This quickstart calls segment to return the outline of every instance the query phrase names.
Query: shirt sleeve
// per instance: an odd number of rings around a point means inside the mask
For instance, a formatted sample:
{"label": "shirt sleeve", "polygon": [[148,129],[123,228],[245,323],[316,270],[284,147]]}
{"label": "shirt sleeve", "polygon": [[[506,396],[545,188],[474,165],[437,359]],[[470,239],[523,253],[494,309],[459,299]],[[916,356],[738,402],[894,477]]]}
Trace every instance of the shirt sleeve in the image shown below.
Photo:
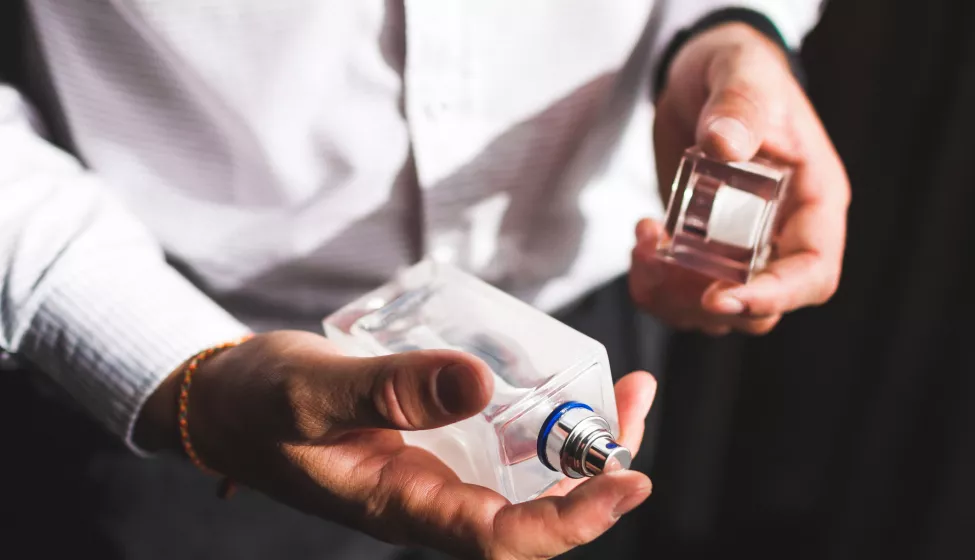
{"label": "shirt sleeve", "polygon": [[15,90],[0,83],[0,347],[52,378],[109,430],[124,439],[135,452],[142,453],[132,442],[133,425],[144,402],[168,374],[198,350],[245,334],[247,329],[167,264],[162,249],[145,227],[115,199],[94,175],[73,158],[42,139],[31,124],[29,107]]}
{"label": "shirt sleeve", "polygon": [[658,0],[655,9],[656,28],[651,49],[651,68],[657,69],[670,43],[680,30],[691,26],[711,12],[727,8],[744,8],[758,12],[766,16],[774,24],[790,49],[797,50],[805,37],[819,21],[823,0],[739,0],[731,2],[727,0]]}

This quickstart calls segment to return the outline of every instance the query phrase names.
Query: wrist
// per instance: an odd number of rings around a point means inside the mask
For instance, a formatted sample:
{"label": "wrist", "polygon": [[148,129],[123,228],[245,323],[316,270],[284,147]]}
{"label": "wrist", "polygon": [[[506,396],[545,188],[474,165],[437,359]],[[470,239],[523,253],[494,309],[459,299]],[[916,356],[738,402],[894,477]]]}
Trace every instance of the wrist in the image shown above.
{"label": "wrist", "polygon": [[[670,74],[677,58],[685,52],[691,44],[705,44],[724,47],[760,42],[782,56],[797,77],[802,75],[798,60],[773,22],[767,17],[759,12],[744,8],[727,8],[710,13],[699,20],[693,25],[677,32],[668,45],[662,57],[654,70],[654,96],[658,98],[670,79]],[[708,41],[700,41],[706,37]]]}
{"label": "wrist", "polygon": [[[728,63],[742,64],[746,61],[757,63],[757,67],[767,68],[771,66],[779,65],[782,72],[789,73],[789,61],[788,54],[766,36],[747,24],[736,22],[731,22],[716,26],[702,33],[690,41],[675,59],[671,69],[674,73],[686,70],[688,66],[681,60],[685,57],[701,61],[708,83],[713,83],[715,68]],[[669,76],[671,80],[676,78]]]}
{"label": "wrist", "polygon": [[179,451],[181,447],[178,428],[178,410],[179,388],[186,363],[182,363],[177,369],[170,373],[145,402],[136,421],[132,435],[133,441],[139,448],[151,453],[166,451]]}
{"label": "wrist", "polygon": [[[133,429],[133,442],[140,448],[150,452],[170,451],[185,452],[187,443],[182,430],[182,424],[186,419],[182,417],[183,407],[189,405],[189,380],[195,383],[200,377],[198,370],[220,360],[225,353],[234,350],[236,346],[251,337],[246,335],[244,338],[212,347],[189,358],[168,375],[144,403]],[[195,416],[210,409],[211,405],[203,405],[197,410]],[[193,402],[197,402],[201,391],[198,387],[193,393]],[[187,399],[182,398],[185,390]]]}

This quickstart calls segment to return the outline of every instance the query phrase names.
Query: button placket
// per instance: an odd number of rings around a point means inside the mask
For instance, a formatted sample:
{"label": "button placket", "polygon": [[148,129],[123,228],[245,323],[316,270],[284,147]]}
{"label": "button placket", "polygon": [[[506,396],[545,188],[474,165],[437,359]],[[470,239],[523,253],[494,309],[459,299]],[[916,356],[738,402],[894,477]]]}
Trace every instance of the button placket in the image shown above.
{"label": "button placket", "polygon": [[445,262],[456,262],[463,246],[464,240],[452,210],[437,203],[438,197],[430,195],[431,189],[444,188],[442,181],[457,165],[456,159],[461,155],[456,149],[457,135],[463,133],[454,111],[464,90],[463,80],[467,73],[464,67],[464,42],[465,10],[463,2],[432,3],[422,0],[406,0],[407,52],[404,79],[406,113],[412,142],[418,189],[418,204],[422,211],[421,248],[425,256]]}

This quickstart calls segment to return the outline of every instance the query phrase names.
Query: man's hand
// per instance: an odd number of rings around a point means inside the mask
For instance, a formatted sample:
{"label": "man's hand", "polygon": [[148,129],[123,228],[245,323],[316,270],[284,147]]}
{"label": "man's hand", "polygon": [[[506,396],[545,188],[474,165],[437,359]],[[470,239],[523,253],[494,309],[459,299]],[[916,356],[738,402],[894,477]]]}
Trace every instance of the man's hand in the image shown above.
{"label": "man's hand", "polygon": [[[514,506],[485,487],[463,484],[445,464],[421,449],[406,446],[397,430],[431,429],[478,414],[488,403],[493,390],[493,378],[488,366],[474,356],[454,351],[418,351],[378,358],[345,357],[323,337],[301,332],[277,332],[260,336],[205,361],[195,374],[189,404],[190,435],[197,451],[206,465],[300,510],[353,527],[389,542],[430,546],[461,557],[509,560],[552,557],[594,539],[650,495],[650,480],[634,471],[604,474],[582,482],[566,480],[539,499]],[[653,400],[655,382],[648,373],[630,374],[616,384],[622,443],[635,452],[641,440],[645,417]],[[150,398],[138,423],[136,434],[138,442],[175,447],[177,374]]]}
{"label": "man's hand", "polygon": [[723,24],[692,39],[679,51],[670,68],[667,83],[657,103],[654,136],[659,185],[666,201],[683,150],[697,144],[713,157],[733,161],[751,160],[759,150],[797,166],[782,212],[782,225],[776,236],[776,254],[767,269],[744,286],[715,281],[656,259],[655,250],[659,237],[666,234],[660,224],[647,219],[638,224],[630,278],[631,294],[638,305],[680,329],[699,329],[718,336],[734,329],[760,335],[772,329],[785,312],[828,301],[838,286],[845,239],[849,184],[842,164],[812,106],[791,73],[782,49],[745,24]]}

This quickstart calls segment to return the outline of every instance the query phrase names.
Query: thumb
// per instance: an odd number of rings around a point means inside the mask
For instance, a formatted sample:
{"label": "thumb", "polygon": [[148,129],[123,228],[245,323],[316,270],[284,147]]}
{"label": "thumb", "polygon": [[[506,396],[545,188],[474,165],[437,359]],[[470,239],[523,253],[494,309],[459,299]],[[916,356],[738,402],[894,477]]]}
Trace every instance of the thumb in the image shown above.
{"label": "thumb", "polygon": [[339,401],[330,406],[332,423],[347,428],[371,428],[405,430],[420,430],[436,428],[467,418],[483,410],[488,404],[493,393],[493,376],[488,366],[475,356],[463,352],[444,350],[423,350],[403,353],[374,358],[343,358],[330,382],[332,389],[328,392]]}
{"label": "thumb", "polygon": [[747,161],[754,157],[765,139],[769,121],[765,100],[765,92],[760,81],[763,74],[762,68],[748,68],[751,63],[745,58],[727,57],[723,60],[716,60],[710,71],[710,95],[701,113],[696,134],[697,143],[710,155],[719,159],[731,161]]}
{"label": "thumb", "polygon": [[655,248],[660,239],[666,237],[666,232],[663,224],[647,217],[639,221],[635,229],[635,233],[637,244]]}

